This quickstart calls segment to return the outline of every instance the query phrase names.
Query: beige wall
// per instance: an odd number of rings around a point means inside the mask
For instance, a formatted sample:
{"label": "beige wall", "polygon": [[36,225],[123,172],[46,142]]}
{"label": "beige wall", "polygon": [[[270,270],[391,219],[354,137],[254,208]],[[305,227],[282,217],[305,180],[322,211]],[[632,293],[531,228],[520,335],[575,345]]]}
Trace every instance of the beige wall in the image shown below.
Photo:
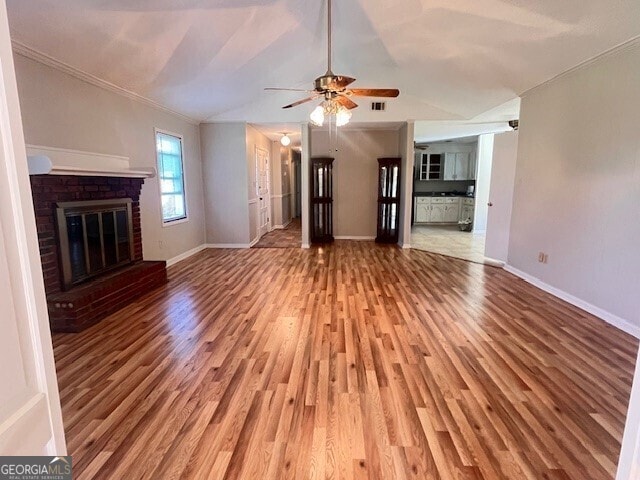
{"label": "beige wall", "polygon": [[215,124],[202,124],[199,129],[202,143],[203,175],[205,188],[206,240],[209,245],[248,246],[250,239],[248,198],[249,198],[246,144],[246,123],[217,123]]}
{"label": "beige wall", "polygon": [[156,167],[155,138],[154,127],[183,135],[186,190],[189,221],[166,227],[162,226],[159,186],[156,178],[146,180],[141,194],[141,212],[144,259],[169,259],[204,244],[204,216],[202,170],[199,133],[198,126],[187,122],[182,118],[87,83],[64,73],[16,54],[15,62],[25,138],[28,144],[88,151],[129,157],[132,167]]}
{"label": "beige wall", "polygon": [[339,131],[338,152],[330,153],[329,136],[327,130],[312,130],[311,152],[312,156],[331,156],[335,158],[333,169],[334,201],[334,237],[376,238],[377,201],[377,158],[399,156],[400,131],[396,130],[343,130]]}
{"label": "beige wall", "polygon": [[[640,236],[640,90],[640,45],[606,57],[536,89],[523,98],[520,119],[519,142],[508,258],[508,262],[512,267],[573,297],[587,308],[639,335],[640,331],[640,261],[638,242]],[[549,254],[548,264],[537,263],[538,251]]]}

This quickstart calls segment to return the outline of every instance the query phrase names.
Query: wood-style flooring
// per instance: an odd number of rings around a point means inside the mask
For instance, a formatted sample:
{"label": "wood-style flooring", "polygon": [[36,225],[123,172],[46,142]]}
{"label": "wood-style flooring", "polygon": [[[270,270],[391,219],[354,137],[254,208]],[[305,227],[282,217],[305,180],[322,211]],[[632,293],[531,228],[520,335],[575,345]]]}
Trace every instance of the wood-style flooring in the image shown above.
{"label": "wood-style flooring", "polygon": [[301,248],[301,238],[302,234],[301,227],[301,222],[300,218],[292,219],[285,229],[276,229],[264,235],[253,248]]}
{"label": "wood-style flooring", "polygon": [[396,479],[577,480],[614,478],[633,372],[637,340],[499,269],[427,253],[366,242],[343,242],[311,250],[292,249],[206,250],[170,268],[169,283],[83,333],[53,335],[67,441],[77,479]]}

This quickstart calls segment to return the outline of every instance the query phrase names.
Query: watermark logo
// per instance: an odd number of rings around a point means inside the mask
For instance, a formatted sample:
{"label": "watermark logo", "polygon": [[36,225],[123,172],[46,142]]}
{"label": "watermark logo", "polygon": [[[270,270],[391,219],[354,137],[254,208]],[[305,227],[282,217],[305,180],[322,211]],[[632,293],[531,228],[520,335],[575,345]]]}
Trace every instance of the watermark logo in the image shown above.
{"label": "watermark logo", "polygon": [[58,457],[44,456],[26,456],[18,457],[0,456],[0,480],[72,480],[72,461],[71,456]]}

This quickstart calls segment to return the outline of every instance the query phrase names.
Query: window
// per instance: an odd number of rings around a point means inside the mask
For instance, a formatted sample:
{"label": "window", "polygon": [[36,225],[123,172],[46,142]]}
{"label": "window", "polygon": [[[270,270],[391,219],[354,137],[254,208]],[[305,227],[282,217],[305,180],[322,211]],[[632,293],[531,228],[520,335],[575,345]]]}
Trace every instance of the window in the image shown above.
{"label": "window", "polygon": [[158,168],[162,207],[162,213],[163,223],[168,223],[187,218],[186,206],[182,152],[182,137],[158,131],[156,131],[156,144]]}

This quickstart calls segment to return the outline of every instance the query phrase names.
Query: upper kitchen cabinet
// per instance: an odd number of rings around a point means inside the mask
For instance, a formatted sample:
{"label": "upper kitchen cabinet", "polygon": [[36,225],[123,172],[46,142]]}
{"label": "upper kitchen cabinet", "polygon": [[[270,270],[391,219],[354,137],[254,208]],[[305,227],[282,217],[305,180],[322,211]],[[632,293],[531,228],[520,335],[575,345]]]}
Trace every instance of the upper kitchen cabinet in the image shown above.
{"label": "upper kitchen cabinet", "polygon": [[442,180],[443,163],[443,155],[439,153],[434,153],[418,152],[416,155],[416,163],[418,166],[418,180],[426,181],[427,180]]}
{"label": "upper kitchen cabinet", "polygon": [[453,180],[457,181],[464,180],[473,180],[475,177],[475,160],[472,167],[471,162],[472,153],[468,152],[458,152],[456,153],[445,153],[444,172],[444,180]]}

